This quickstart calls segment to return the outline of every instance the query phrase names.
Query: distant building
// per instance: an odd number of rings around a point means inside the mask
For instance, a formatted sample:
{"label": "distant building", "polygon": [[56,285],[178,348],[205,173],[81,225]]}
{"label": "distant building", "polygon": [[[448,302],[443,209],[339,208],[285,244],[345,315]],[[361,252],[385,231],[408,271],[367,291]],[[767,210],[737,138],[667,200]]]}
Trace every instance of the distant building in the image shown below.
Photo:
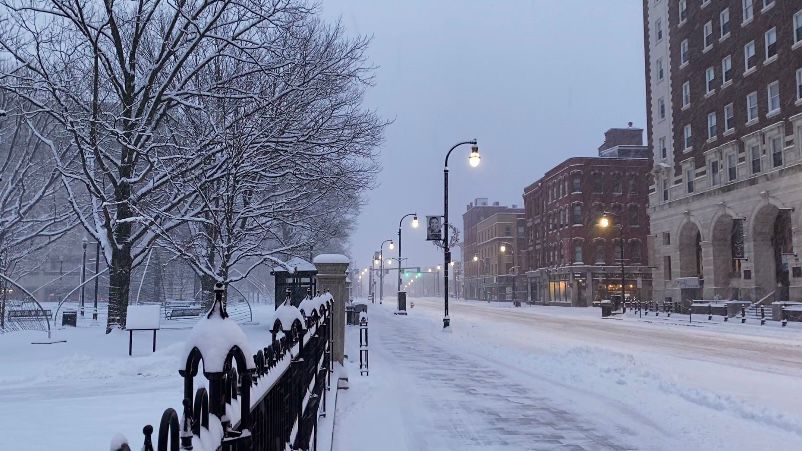
{"label": "distant building", "polygon": [[[547,172],[541,179],[526,187],[523,194],[528,235],[526,269],[528,298],[529,302],[574,306],[590,306],[594,300],[607,299],[621,292],[620,248],[621,244],[616,223],[623,224],[625,276],[625,296],[630,297],[650,296],[651,287],[651,272],[648,265],[647,244],[649,233],[649,223],[646,211],[650,169],[649,148],[642,143],[642,129],[634,127],[607,130],[605,142],[599,149],[599,157],[576,157],[568,159]],[[597,225],[604,212],[610,212],[611,226],[605,229]]]}
{"label": "distant building", "polygon": [[[513,267],[520,265],[522,242],[526,235],[525,224],[523,216],[524,210],[516,205],[504,206],[495,201],[491,206],[486,198],[478,198],[467,206],[467,210],[463,215],[463,247],[462,258],[464,295],[466,299],[511,299],[512,287],[512,279],[508,274]],[[511,243],[511,248],[503,253],[499,252],[501,243]]]}
{"label": "distant building", "polygon": [[648,143],[653,152],[653,186],[650,192],[651,229],[654,234],[655,299],[687,303],[690,299],[735,298],[754,301],[802,300],[802,266],[798,255],[802,245],[802,4],[797,1],[757,0],[643,1],[644,18],[648,122]]}

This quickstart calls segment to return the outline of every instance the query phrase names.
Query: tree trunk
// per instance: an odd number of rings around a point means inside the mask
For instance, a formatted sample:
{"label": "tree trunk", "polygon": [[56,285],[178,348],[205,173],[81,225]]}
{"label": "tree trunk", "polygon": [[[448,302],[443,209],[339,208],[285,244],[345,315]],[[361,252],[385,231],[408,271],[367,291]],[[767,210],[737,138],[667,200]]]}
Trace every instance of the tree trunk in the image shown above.
{"label": "tree trunk", "polygon": [[109,288],[108,315],[106,333],[110,333],[112,329],[117,328],[124,329],[126,322],[126,314],[129,301],[132,261],[130,249],[127,247],[121,250],[113,249],[111,263],[109,269]]}

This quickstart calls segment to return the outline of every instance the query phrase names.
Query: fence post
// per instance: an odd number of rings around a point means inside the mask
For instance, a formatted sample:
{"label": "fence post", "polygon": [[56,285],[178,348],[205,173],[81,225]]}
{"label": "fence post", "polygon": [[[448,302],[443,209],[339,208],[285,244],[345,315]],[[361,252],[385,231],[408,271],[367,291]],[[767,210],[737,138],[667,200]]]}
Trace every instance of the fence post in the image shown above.
{"label": "fence post", "polygon": [[347,256],[336,254],[323,254],[316,257],[312,260],[318,271],[317,278],[317,287],[322,291],[327,291],[333,296],[331,321],[333,346],[332,350],[333,358],[341,364],[343,363],[345,350],[344,346],[345,332],[345,304],[348,299],[348,293],[346,287],[346,275],[350,262]]}

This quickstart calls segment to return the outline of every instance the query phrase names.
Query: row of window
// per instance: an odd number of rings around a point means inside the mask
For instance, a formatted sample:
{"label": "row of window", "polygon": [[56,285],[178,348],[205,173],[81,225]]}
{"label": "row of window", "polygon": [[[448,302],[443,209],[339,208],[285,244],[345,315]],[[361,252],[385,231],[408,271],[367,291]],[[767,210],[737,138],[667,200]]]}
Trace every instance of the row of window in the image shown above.
{"label": "row of window", "polygon": [[[581,193],[583,188],[582,173],[576,170],[569,178],[567,177],[560,181],[552,184],[548,187],[548,199],[544,200],[544,204],[553,202],[572,193]],[[627,184],[629,193],[637,193],[638,186],[636,180],[639,175],[634,174],[610,173],[612,179],[610,183],[610,192],[613,194],[624,194],[624,184],[623,179],[628,180]],[[604,193],[604,174],[594,171],[591,175],[593,193]]]}
{"label": "row of window", "polygon": [[[776,0],[742,0],[742,14],[743,20],[742,24],[746,24],[752,21],[754,14],[754,9],[755,3],[762,6],[761,12],[764,12],[774,6]],[[678,0],[678,13],[680,25],[682,25],[688,18],[688,0]],[[704,7],[709,5],[711,0],[701,0],[701,6]],[[729,8],[725,8],[726,12],[726,19],[729,23]],[[724,34],[722,31],[722,37]]]}
{"label": "row of window", "polygon": [[[583,215],[583,203],[574,203],[570,209],[566,207],[548,214],[544,224],[548,231],[554,231],[572,225],[586,225]],[[628,226],[640,226],[640,208],[635,204],[630,204],[627,210]],[[592,207],[591,214],[587,224],[595,223],[605,210],[604,204],[594,203]],[[616,217],[620,217],[623,208],[621,204],[612,204],[611,208],[613,213]],[[537,237],[537,231],[533,229],[533,234]]]}
{"label": "row of window", "polygon": [[[571,263],[564,261],[563,245],[559,243],[555,243],[542,252],[542,257],[540,258],[536,255],[532,255],[533,259],[531,263],[532,267],[539,267],[551,265],[558,265],[576,263],[591,263],[585,261],[584,254],[585,245],[582,239],[573,239],[573,258]],[[607,254],[608,248],[611,256],[610,263],[619,263],[621,258],[621,251],[620,240],[614,239],[609,247],[603,239],[595,239],[592,248],[594,252],[593,259],[593,264],[608,264]],[[636,264],[643,263],[643,247],[641,241],[637,239],[629,240],[628,246],[625,249],[624,262],[631,264]]]}
{"label": "row of window", "polygon": [[[779,80],[768,84],[766,90],[766,118],[771,117],[779,113],[781,108],[780,91]],[[753,91],[746,96],[746,126],[751,125],[757,122],[759,118],[759,104],[757,91]],[[723,110],[723,133],[727,134],[736,128],[734,122],[735,116],[733,103],[728,103]],[[718,112],[713,111],[707,114],[707,136],[708,140],[712,140],[716,139],[719,131],[718,120]],[[686,124],[683,128],[683,148],[686,152],[692,149],[693,128],[691,124]],[[796,101],[802,101],[802,67],[796,71]],[[664,140],[662,137],[659,145],[664,146]],[[661,155],[665,159],[665,153]]]}

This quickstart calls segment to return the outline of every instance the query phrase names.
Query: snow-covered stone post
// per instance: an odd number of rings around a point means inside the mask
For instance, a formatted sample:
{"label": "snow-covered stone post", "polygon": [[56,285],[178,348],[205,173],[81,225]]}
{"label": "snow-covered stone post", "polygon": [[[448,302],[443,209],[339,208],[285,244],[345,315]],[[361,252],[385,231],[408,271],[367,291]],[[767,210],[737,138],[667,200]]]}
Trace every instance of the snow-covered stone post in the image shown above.
{"label": "snow-covered stone post", "polygon": [[333,359],[342,364],[344,359],[345,317],[345,305],[348,295],[346,288],[346,275],[350,262],[348,257],[338,254],[322,254],[315,257],[313,261],[318,271],[317,278],[317,286],[320,291],[328,291],[333,296],[331,316],[331,321],[333,344]]}

